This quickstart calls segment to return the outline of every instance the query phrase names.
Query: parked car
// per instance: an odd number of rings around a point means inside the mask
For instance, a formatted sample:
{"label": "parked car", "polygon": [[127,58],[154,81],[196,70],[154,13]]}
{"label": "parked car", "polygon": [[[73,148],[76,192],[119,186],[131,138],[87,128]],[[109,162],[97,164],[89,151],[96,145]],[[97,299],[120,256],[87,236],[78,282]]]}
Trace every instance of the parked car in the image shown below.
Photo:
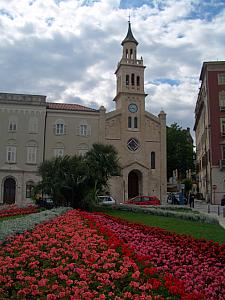
{"label": "parked car", "polygon": [[98,203],[101,205],[111,205],[116,204],[116,200],[111,196],[106,195],[104,196],[98,196]]}
{"label": "parked car", "polygon": [[187,204],[187,200],[185,196],[183,196],[183,199],[182,204],[181,202],[180,193],[169,193],[167,197],[167,203],[172,204],[178,205],[181,204],[186,205]]}
{"label": "parked car", "polygon": [[43,197],[39,197],[36,201],[36,203],[39,207],[43,207],[49,209],[53,208],[54,206],[54,202],[51,197],[47,195],[43,195]]}
{"label": "parked car", "polygon": [[160,205],[160,200],[155,196],[146,196],[140,195],[142,196],[137,196],[127,200],[125,203],[127,204],[144,205]]}

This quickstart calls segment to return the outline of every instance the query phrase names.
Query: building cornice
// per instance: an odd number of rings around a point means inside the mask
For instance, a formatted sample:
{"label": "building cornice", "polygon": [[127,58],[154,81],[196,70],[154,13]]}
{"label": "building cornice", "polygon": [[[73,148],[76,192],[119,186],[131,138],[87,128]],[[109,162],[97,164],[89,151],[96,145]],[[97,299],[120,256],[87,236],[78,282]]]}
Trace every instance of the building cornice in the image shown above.
{"label": "building cornice", "polygon": [[142,96],[147,97],[148,95],[149,94],[132,91],[130,92],[119,92],[115,97],[113,100],[113,101],[117,101],[117,99],[122,95],[132,96],[130,95],[138,96]]}

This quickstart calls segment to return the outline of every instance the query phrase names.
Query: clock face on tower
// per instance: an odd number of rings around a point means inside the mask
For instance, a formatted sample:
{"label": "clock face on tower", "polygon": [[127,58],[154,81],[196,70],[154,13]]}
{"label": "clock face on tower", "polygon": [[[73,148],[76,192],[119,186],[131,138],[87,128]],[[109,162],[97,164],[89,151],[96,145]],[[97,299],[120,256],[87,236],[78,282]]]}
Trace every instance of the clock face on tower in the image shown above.
{"label": "clock face on tower", "polygon": [[130,105],[129,103],[128,110],[132,113],[134,113],[138,111],[138,108],[136,104],[132,103]]}

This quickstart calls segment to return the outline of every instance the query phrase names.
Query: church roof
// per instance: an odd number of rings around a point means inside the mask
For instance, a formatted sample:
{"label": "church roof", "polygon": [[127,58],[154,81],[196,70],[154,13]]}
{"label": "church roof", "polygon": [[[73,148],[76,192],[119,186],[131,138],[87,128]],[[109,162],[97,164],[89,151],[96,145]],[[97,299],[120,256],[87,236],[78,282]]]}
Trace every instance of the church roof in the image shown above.
{"label": "church roof", "polygon": [[77,104],[62,103],[58,103],[48,102],[47,104],[47,108],[57,110],[61,110],[78,111],[84,111],[93,112],[97,112],[98,110],[87,107]]}
{"label": "church roof", "polygon": [[123,46],[125,42],[134,42],[137,46],[138,44],[138,43],[136,39],[134,38],[131,28],[131,24],[129,20],[128,23],[128,30],[127,34],[125,38],[122,42],[121,45]]}

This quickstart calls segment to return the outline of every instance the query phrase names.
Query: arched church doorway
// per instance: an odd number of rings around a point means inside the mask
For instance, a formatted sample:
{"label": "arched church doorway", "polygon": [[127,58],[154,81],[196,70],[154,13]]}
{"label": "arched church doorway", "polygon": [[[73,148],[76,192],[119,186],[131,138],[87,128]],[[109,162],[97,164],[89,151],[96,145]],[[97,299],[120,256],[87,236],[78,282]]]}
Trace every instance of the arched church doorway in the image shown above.
{"label": "arched church doorway", "polygon": [[128,198],[132,198],[141,194],[142,180],[142,175],[140,171],[136,170],[132,170],[128,175]]}
{"label": "arched church doorway", "polygon": [[4,186],[3,203],[6,204],[14,204],[15,202],[16,183],[14,179],[10,177],[11,178],[7,178],[4,182]]}

